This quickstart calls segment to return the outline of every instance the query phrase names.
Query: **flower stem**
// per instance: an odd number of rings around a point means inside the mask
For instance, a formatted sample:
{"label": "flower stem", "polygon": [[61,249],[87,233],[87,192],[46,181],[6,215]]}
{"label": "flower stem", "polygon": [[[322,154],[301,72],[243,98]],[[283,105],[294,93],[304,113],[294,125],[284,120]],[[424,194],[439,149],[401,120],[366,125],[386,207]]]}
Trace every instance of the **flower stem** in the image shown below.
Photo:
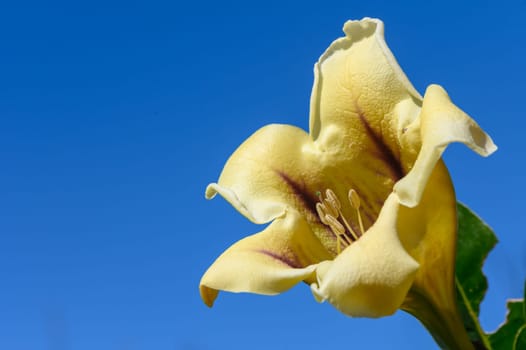
{"label": "flower stem", "polygon": [[432,301],[426,298],[424,294],[414,289],[412,289],[409,293],[405,303],[402,307],[402,309],[417,318],[426,328],[431,334],[441,349],[454,350],[469,350],[480,349],[480,347],[472,343],[464,327],[463,323],[457,310],[449,310],[434,304]]}

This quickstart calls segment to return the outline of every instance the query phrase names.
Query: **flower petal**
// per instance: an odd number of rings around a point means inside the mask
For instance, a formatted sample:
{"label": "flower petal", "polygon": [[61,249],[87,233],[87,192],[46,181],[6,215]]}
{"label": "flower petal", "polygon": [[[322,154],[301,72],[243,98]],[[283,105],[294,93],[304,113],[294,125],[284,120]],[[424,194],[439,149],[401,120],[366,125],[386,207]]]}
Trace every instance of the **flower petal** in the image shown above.
{"label": "flower petal", "polygon": [[339,310],[347,315],[363,317],[379,317],[393,314],[403,302],[411,285],[419,265],[404,249],[397,234],[398,198],[392,193],[387,199],[381,211],[377,222],[356,242],[352,244],[333,260],[320,263],[316,270],[317,278],[317,283],[311,284],[311,289],[315,297],[320,301],[327,300]]}
{"label": "flower petal", "polygon": [[[365,18],[359,21],[347,21],[343,27],[346,37],[335,40],[320,58],[314,68],[315,77],[310,104],[310,131],[313,138],[321,143],[330,142],[325,133],[330,130],[331,125],[344,130],[346,138],[339,141],[347,145],[357,145],[347,152],[375,149],[374,137],[381,137],[383,142],[391,149],[396,149],[398,132],[418,116],[421,97],[411,84],[399,66],[384,40],[383,22],[377,19]],[[373,138],[371,145],[367,144],[366,137]],[[398,104],[404,104],[403,111],[399,111]]]}
{"label": "flower petal", "polygon": [[[305,131],[293,126],[273,124],[261,128],[243,143],[232,155],[227,162],[217,184],[213,183],[206,188],[206,196],[209,200],[219,193],[241,213],[254,223],[266,223],[284,214],[287,206],[296,203],[295,195],[291,190],[286,180],[289,174],[305,174],[311,177],[316,177],[315,169],[312,169],[315,157],[310,157],[304,146],[311,142]],[[315,190],[312,190],[313,201],[315,201]]]}
{"label": "flower petal", "polygon": [[430,175],[445,149],[451,142],[459,142],[463,143],[482,156],[488,156],[497,149],[490,136],[485,133],[474,120],[453,104],[444,89],[437,85],[430,85],[427,89],[425,94],[421,113],[418,121],[420,129],[420,134],[422,145],[415,163],[411,171],[394,186],[394,191],[399,197],[402,204],[409,207],[415,207],[419,202]]}
{"label": "flower petal", "polygon": [[310,228],[307,222],[297,213],[289,210],[284,216],[276,219],[263,231],[255,235],[250,236],[237,242],[228,249],[214,262],[201,279],[200,286],[201,297],[208,306],[212,306],[219,290],[234,292],[249,292],[268,295],[278,294],[289,289],[296,284],[304,280],[312,281],[317,259],[322,258],[329,259],[330,257]]}

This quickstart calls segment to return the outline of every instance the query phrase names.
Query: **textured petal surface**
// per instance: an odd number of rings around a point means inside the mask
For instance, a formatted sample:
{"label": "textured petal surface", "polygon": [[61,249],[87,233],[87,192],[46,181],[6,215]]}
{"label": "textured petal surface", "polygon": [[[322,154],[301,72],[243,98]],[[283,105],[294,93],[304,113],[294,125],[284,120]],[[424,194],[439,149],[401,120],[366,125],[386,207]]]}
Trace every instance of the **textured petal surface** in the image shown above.
{"label": "textured petal surface", "polygon": [[412,282],[419,265],[404,249],[398,237],[397,229],[398,207],[398,198],[394,195],[390,195],[385,204],[376,223],[356,242],[346,249],[332,261],[321,263],[317,270],[317,283],[311,284],[311,290],[319,301],[327,300],[342,312],[350,316],[377,317],[393,314],[400,306],[404,300]]}
{"label": "textured petal surface", "polygon": [[284,292],[299,282],[305,280],[312,280],[315,267],[314,260],[321,258],[331,258],[314,234],[305,220],[295,212],[289,212],[282,217],[275,220],[261,233],[248,237],[234,244],[219,257],[203,276],[200,283],[200,289],[202,300],[211,307],[220,290],[235,292],[249,292],[270,295]]}
{"label": "textured petal surface", "polygon": [[[383,22],[367,18],[360,21],[347,21],[344,26],[345,37],[335,40],[317,62],[314,69],[315,79],[311,97],[310,116],[311,136],[323,147],[329,147],[337,142],[352,146],[345,156],[352,157],[366,156],[370,158],[375,156],[383,159],[391,174],[397,180],[404,175],[404,163],[411,163],[412,159],[401,159],[399,144],[399,137],[404,127],[413,121],[420,112],[421,98],[403,72],[385,43],[383,32]],[[343,130],[341,137],[334,139],[331,134],[333,129]]]}

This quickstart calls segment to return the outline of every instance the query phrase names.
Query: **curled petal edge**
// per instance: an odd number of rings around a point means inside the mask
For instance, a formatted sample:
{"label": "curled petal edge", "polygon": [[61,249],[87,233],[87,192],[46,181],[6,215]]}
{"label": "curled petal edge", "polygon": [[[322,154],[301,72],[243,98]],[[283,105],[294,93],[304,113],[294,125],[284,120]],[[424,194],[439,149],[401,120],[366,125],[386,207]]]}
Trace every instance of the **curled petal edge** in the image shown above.
{"label": "curled petal edge", "polygon": [[205,194],[205,199],[212,199],[218,194],[220,195],[238,211],[254,223],[261,224],[269,222],[274,219],[282,216],[286,213],[283,205],[279,203],[272,203],[268,202],[264,205],[260,205],[258,212],[251,211],[239,198],[236,193],[232,190],[216,183],[212,183],[207,186]]}
{"label": "curled petal edge", "polygon": [[416,160],[409,173],[395,184],[394,191],[398,196],[401,204],[408,207],[415,207],[419,203],[429,178],[436,164],[449,144],[455,142],[463,143],[478,154],[485,157],[496,151],[497,147],[488,134],[484,132],[474,120],[452,103],[447,93],[441,86],[432,84],[428,87],[424,96],[422,110],[413,127],[419,127],[422,145]]}

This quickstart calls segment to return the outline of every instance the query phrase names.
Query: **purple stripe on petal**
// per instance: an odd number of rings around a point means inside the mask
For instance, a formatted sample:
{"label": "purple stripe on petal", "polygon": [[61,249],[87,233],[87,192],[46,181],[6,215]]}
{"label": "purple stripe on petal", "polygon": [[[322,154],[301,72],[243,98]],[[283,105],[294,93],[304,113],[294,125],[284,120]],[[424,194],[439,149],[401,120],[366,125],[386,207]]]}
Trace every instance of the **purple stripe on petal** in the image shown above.
{"label": "purple stripe on petal", "polygon": [[290,177],[285,172],[277,171],[278,174],[284,181],[292,190],[296,196],[306,209],[319,221],[318,215],[316,209],[316,203],[319,201],[315,194],[311,193],[307,190],[305,185],[301,185]]}
{"label": "purple stripe on petal", "polygon": [[400,179],[406,175],[399,161],[393,152],[388,146],[383,139],[381,135],[379,135],[374,131],[363,113],[358,109],[358,114],[368,136],[372,140],[376,147],[379,152],[379,156],[382,161],[387,165],[391,173],[391,176],[394,182],[396,182]]}
{"label": "purple stripe on petal", "polygon": [[261,249],[256,251],[279,261],[284,264],[292,268],[301,268],[302,266],[296,261],[289,258],[268,250]]}

